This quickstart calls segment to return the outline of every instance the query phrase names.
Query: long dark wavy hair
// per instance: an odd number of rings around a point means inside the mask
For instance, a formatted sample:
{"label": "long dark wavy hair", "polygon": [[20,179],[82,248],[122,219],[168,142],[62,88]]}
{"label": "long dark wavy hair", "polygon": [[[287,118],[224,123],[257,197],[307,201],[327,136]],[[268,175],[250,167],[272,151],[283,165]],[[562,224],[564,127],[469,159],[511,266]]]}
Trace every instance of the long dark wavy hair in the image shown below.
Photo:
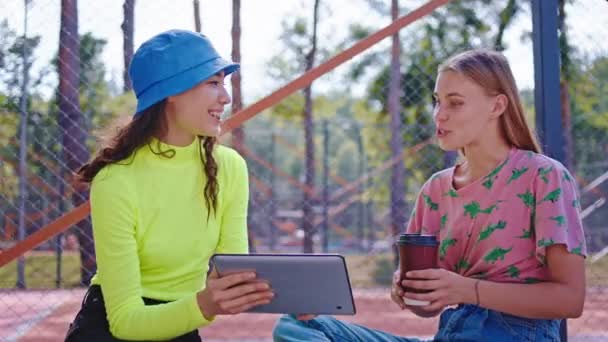
{"label": "long dark wavy hair", "polygon": [[[165,135],[167,131],[167,120],[165,115],[166,99],[145,110],[127,124],[120,127],[117,131],[98,152],[91,161],[79,168],[77,176],[80,182],[89,184],[102,168],[110,164],[114,164],[123,162],[130,163],[127,159],[131,157],[137,149],[147,145],[153,153],[169,158],[175,156],[175,149],[161,150],[159,141],[155,149],[150,145],[153,137],[160,137]],[[210,213],[216,214],[219,185],[217,180],[218,166],[212,154],[216,141],[216,137],[209,137],[197,136],[203,147],[200,151],[200,157],[207,180],[204,189],[204,199]]]}

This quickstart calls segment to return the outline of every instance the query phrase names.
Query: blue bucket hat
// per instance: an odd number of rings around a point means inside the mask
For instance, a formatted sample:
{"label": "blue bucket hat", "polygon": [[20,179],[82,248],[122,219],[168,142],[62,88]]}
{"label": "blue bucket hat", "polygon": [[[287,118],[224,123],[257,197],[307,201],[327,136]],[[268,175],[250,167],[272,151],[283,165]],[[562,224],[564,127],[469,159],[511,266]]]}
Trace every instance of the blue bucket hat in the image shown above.
{"label": "blue bucket hat", "polygon": [[129,69],[129,73],[137,100],[136,116],[144,110],[167,97],[181,93],[195,86],[205,80],[222,71],[227,75],[239,69],[239,64],[227,61],[218,54],[207,37],[195,32],[184,30],[171,30],[159,34],[149,39],[138,48],[131,61]]}

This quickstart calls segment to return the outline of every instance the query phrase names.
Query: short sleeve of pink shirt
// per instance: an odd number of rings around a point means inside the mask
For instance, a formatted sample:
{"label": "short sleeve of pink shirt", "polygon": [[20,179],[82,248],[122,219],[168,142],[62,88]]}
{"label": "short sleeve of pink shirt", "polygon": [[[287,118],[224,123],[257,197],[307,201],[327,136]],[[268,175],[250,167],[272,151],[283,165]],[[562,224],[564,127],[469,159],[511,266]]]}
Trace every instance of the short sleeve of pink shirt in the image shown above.
{"label": "short sleeve of pink shirt", "polygon": [[422,187],[407,228],[407,232],[435,235],[440,242],[439,253],[439,266],[467,276],[505,282],[534,282],[547,280],[549,276],[546,264],[546,247],[556,244],[564,244],[570,253],[586,256],[585,240],[580,214],[580,209],[575,180],[559,162],[540,154],[512,148],[507,158],[486,176],[457,190],[452,187],[454,168],[444,170],[431,177]]}

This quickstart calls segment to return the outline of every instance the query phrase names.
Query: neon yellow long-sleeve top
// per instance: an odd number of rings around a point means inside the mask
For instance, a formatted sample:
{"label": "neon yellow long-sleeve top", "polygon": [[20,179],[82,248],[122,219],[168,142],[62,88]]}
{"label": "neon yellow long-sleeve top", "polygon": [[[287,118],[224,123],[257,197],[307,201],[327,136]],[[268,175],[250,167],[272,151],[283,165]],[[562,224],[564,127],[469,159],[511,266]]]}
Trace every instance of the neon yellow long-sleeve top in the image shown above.
{"label": "neon yellow long-sleeve top", "polygon": [[[106,166],[94,177],[90,192],[92,224],[96,250],[97,272],[91,282],[101,286],[111,333],[119,339],[134,340],[168,340],[209,324],[198,307],[196,293],[205,287],[209,260],[213,253],[248,253],[246,224],[248,199],[248,175],[245,161],[237,152],[227,147],[217,145],[213,153],[218,166],[217,178],[219,187],[216,215],[208,213],[203,194],[206,181],[200,157],[201,143],[196,139],[191,145],[184,147],[171,146],[154,141],[136,151],[131,158],[119,163]],[[145,306],[142,297],[146,297],[170,302],[166,304]],[[161,151],[172,149],[176,152],[172,158],[158,154],[159,146]]]}

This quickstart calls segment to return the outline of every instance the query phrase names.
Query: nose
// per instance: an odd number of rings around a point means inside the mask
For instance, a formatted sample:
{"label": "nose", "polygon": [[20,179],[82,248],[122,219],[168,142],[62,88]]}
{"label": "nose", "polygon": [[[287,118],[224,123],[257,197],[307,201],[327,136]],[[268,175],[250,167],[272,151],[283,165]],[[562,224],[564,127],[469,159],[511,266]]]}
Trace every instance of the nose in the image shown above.
{"label": "nose", "polygon": [[438,104],[434,107],[433,112],[433,118],[435,122],[442,122],[447,120],[449,118],[448,117],[444,110],[442,110],[441,106]]}
{"label": "nose", "polygon": [[231,103],[231,99],[230,95],[224,86],[222,89],[220,93],[219,100],[222,105],[226,105]]}

